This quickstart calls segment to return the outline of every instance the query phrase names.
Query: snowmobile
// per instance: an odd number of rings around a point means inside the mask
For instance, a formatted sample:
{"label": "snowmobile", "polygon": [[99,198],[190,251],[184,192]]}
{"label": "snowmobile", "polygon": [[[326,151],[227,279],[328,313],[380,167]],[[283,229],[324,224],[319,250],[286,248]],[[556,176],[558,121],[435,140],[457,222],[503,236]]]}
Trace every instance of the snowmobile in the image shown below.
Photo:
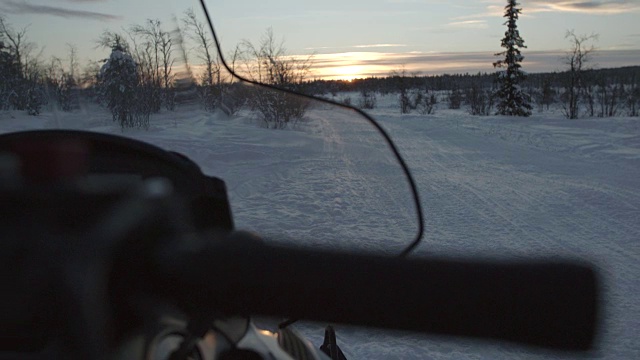
{"label": "snowmobile", "polygon": [[145,143],[117,136],[80,131],[46,130],[0,135],[3,174],[0,191],[3,262],[6,274],[3,313],[3,354],[15,358],[78,358],[213,359],[253,358],[342,359],[332,328],[328,326],[323,352],[313,348],[285,325],[275,332],[260,330],[250,319],[254,315],[299,319],[513,341],[563,350],[588,350],[593,345],[598,313],[598,286],[593,268],[573,262],[521,261],[488,262],[425,258],[403,258],[269,245],[254,234],[235,230],[223,180],[202,174],[196,164],[186,158]]}
{"label": "snowmobile", "polygon": [[[504,341],[564,351],[586,352],[594,348],[600,315],[599,280],[593,265],[574,260],[519,259],[481,260],[407,255],[417,246],[422,232],[399,256],[327,249],[269,242],[258,234],[236,229],[228,187],[235,185],[204,173],[198,163],[183,154],[125,136],[78,130],[34,130],[0,134],[0,225],[4,285],[2,315],[2,357],[21,359],[90,358],[179,359],[346,359],[337,343],[334,324],[343,324]],[[410,172],[388,135],[374,120],[358,110],[349,108],[349,113],[376,131],[392,152],[398,168],[403,170],[422,226],[420,204]],[[317,348],[291,327],[298,318],[327,324],[323,345]],[[262,318],[285,320],[273,328],[263,328],[259,323]],[[290,90],[268,88],[295,96]],[[339,104],[313,99],[332,107]]]}

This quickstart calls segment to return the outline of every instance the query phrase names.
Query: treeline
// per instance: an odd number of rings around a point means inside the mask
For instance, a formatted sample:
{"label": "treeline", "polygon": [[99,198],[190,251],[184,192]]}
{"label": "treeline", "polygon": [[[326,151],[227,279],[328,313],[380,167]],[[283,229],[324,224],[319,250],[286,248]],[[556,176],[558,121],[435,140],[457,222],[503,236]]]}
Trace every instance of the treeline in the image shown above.
{"label": "treeline", "polygon": [[[149,127],[149,116],[162,110],[173,111],[177,104],[196,101],[208,111],[220,109],[232,115],[244,108],[252,112],[269,128],[282,128],[295,123],[303,117],[310,103],[304,98],[241,83],[224,69],[207,26],[190,10],[186,10],[178,22],[179,28],[168,29],[158,20],[149,19],[144,24],[133,24],[116,32],[107,30],[89,46],[105,48],[109,53],[108,58],[79,62],[76,44],[67,44],[67,57],[43,59],[37,50],[37,45],[29,41],[27,28],[15,29],[0,14],[0,110],[24,110],[33,115],[38,114],[45,105],[54,106],[63,111],[71,111],[79,106],[80,99],[97,103],[110,111],[114,121],[125,127]],[[313,65],[313,59],[289,56],[269,28],[257,43],[242,41],[225,57],[234,71],[248,79],[311,95],[324,96],[347,92],[360,93],[356,99],[345,98],[344,102],[365,109],[375,109],[379,95],[396,94],[399,112],[429,114],[440,108],[460,109],[465,106],[472,115],[496,114],[496,73],[456,74],[417,76],[402,69],[391,72],[388,76],[343,81],[335,80],[307,80]],[[568,118],[583,116],[638,116],[640,112],[640,66],[618,68],[530,74],[520,85],[540,111],[558,105]],[[178,69],[192,69],[184,74],[177,74]]]}
{"label": "treeline", "polygon": [[[449,109],[458,109],[466,104],[470,113],[476,115],[491,115],[495,103],[496,77],[495,73],[453,74],[422,76],[407,74],[402,71],[396,71],[385,77],[374,77],[350,80],[315,80],[307,81],[304,86],[306,92],[322,96],[348,92],[360,93],[359,98],[355,101],[349,98],[348,103],[367,109],[374,108],[377,102],[376,95],[398,94],[398,108],[402,114],[417,110],[422,113],[432,113],[435,101],[445,102]],[[581,116],[611,117],[621,115],[638,116],[640,112],[640,65],[627,67],[584,70],[580,75],[579,83],[571,84],[576,75],[570,71],[528,74],[522,85],[526,93],[531,97],[531,101],[541,111],[555,105],[560,106],[568,115],[569,93],[575,93],[576,106],[579,101]]]}
{"label": "treeline", "polygon": [[[467,73],[463,74],[449,74],[424,76],[412,75],[405,75],[403,80],[408,88],[415,89],[425,88],[435,91],[449,91],[459,89],[466,89],[475,85],[485,88],[489,88],[495,85],[495,73],[480,73],[472,74]],[[305,89],[309,92],[317,94],[323,94],[343,92],[360,92],[364,90],[373,91],[383,94],[395,92],[400,75],[391,75],[384,77],[359,78],[351,80],[326,80],[316,79],[305,82]],[[632,85],[640,82],[640,66],[629,66],[627,67],[585,70],[586,81],[594,83],[600,81],[625,85]],[[566,84],[570,75],[569,71],[561,72],[537,73],[528,73],[525,87],[533,88],[541,88],[545,86],[560,88]]]}

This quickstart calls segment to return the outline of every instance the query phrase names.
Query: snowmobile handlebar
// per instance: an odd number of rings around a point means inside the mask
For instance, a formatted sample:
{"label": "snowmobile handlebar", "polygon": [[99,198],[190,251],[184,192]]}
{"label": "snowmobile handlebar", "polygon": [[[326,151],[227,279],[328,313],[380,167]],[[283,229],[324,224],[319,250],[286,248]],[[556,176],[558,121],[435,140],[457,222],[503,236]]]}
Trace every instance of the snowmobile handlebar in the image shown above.
{"label": "snowmobile handlebar", "polygon": [[[118,332],[125,333],[130,323],[130,299],[142,297],[173,305],[185,312],[188,318],[224,318],[232,316],[274,316],[448,335],[504,340],[559,350],[584,351],[594,347],[599,315],[598,278],[590,266],[570,261],[481,261],[431,258],[402,258],[368,254],[342,253],[268,245],[252,234],[235,231],[193,231],[193,227],[184,227],[184,202],[179,198],[144,198],[68,197],[49,192],[29,193],[32,199],[19,194],[3,198],[14,203],[6,203],[7,229],[15,229],[28,237],[8,238],[6,258],[12,269],[32,277],[43,269],[58,269],[41,274],[37,283],[20,283],[12,293],[16,301],[9,323],[18,326],[18,333],[27,335],[25,344],[33,344],[33,325],[22,322],[38,313],[44,316],[62,295],[51,296],[53,289],[71,289],[74,300],[63,306],[58,318],[44,327],[61,327],[67,317],[77,313],[76,304],[85,304],[87,317],[83,326],[72,325],[77,338],[99,334],[103,325],[115,320]],[[54,209],[66,216],[100,202],[111,204],[108,217],[87,214],[89,218],[105,218],[84,237],[70,221],[67,226],[71,237],[66,239],[66,230],[40,220]],[[34,256],[15,259],[10,255],[28,248],[36,248]],[[17,223],[11,219],[26,215],[33,221]],[[18,229],[22,224],[33,228],[28,232]],[[92,345],[96,350],[105,346]]]}
{"label": "snowmobile handlebar", "polygon": [[155,289],[184,307],[199,311],[208,307],[224,314],[283,316],[302,319],[450,335],[504,340],[561,350],[582,351],[593,347],[598,317],[598,290],[596,273],[588,266],[570,261],[475,261],[450,259],[416,258],[403,259],[376,255],[337,253],[307,249],[271,246],[255,240],[253,235],[239,232],[231,234],[229,239],[196,252],[174,252],[170,261],[164,261],[163,275],[157,279],[173,279],[169,286],[161,281]]}

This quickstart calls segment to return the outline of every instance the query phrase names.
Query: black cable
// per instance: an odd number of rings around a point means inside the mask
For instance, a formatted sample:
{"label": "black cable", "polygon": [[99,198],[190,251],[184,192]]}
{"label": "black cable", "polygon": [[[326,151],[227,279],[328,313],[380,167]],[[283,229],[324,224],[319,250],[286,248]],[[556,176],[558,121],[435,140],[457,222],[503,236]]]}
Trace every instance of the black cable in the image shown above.
{"label": "black cable", "polygon": [[418,224],[418,231],[415,238],[398,256],[405,257],[411,253],[421,241],[424,231],[423,212],[416,183],[408,168],[404,159],[388,134],[377,121],[360,109],[342,104],[337,102],[325,99],[321,99],[310,95],[300,93],[268,84],[261,83],[247,79],[235,73],[228,65],[225,59],[209,13],[204,0],[200,0],[200,2],[213,37],[220,60],[227,71],[234,76],[242,81],[259,86],[260,86],[313,100],[331,104],[335,106],[353,110],[363,117],[379,131],[397,159],[408,180],[414,199],[414,205],[416,209]]}

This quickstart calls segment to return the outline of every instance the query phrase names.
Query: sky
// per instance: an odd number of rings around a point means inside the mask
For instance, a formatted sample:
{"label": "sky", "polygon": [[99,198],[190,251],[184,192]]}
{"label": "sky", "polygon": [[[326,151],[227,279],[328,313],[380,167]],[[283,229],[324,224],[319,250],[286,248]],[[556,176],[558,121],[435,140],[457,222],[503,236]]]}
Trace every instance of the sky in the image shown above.
{"label": "sky", "polygon": [[[221,1],[205,0],[226,54],[245,38],[256,43],[269,27],[291,55],[313,55],[314,67],[313,77],[349,79],[370,76],[384,76],[402,67],[414,74],[470,73],[495,71],[491,64],[498,59],[494,54],[501,51],[500,42],[506,29],[503,16],[506,0],[332,0],[312,1],[290,0],[249,0]],[[561,59],[571,43],[564,37],[568,29],[578,34],[599,36],[591,44],[598,49],[591,63],[596,69],[640,64],[640,0],[572,0],[566,1],[524,0],[519,3],[523,13],[517,24],[528,48],[522,50],[524,56],[523,69],[529,72],[558,71],[565,69]],[[95,40],[104,29],[120,29],[149,18],[160,18],[168,26],[175,26],[174,15],[180,17],[185,8],[192,7],[200,13],[198,1],[192,0],[0,0],[0,11],[14,27],[28,26],[30,40],[39,44],[44,55],[66,56],[64,43],[75,43],[83,58],[96,58]]]}

